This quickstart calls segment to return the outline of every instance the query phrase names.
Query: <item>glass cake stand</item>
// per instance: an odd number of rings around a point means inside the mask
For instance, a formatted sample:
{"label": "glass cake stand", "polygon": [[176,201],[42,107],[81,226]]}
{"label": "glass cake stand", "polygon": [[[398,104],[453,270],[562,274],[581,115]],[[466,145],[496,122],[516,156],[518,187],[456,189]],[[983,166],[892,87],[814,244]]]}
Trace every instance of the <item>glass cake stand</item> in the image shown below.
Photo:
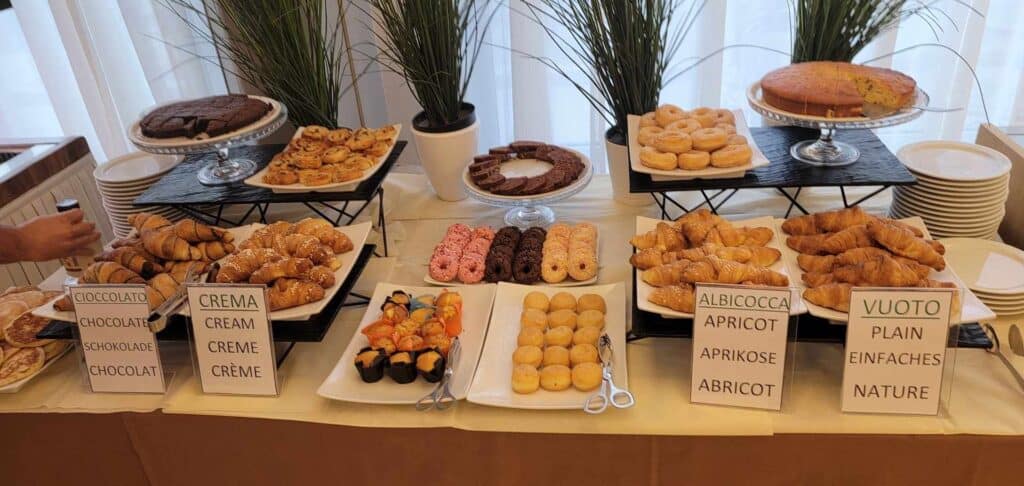
{"label": "glass cake stand", "polygon": [[801,141],[791,146],[790,153],[793,158],[808,164],[821,167],[839,167],[855,163],[860,158],[860,150],[850,144],[834,140],[835,132],[840,129],[870,129],[887,127],[905,123],[918,118],[929,105],[930,97],[923,91],[917,88],[915,99],[911,106],[895,111],[868,117],[831,118],[787,112],[770,105],[761,96],[760,82],[756,82],[748,89],[747,98],[750,105],[753,110],[768,119],[788,125],[809,128],[820,129],[819,139]]}
{"label": "glass cake stand", "polygon": [[[468,164],[463,173],[463,183],[467,193],[471,198],[489,205],[510,208],[506,213],[504,219],[506,224],[524,229],[534,226],[546,226],[555,222],[555,213],[548,205],[568,198],[582,191],[589,183],[593,174],[593,168],[588,158],[577,152],[584,164],[585,169],[578,179],[571,184],[561,189],[547,193],[527,196],[503,196],[484,191],[477,187],[470,178]],[[532,161],[538,164],[548,164],[541,161]],[[510,174],[516,176],[519,174]]]}
{"label": "glass cake stand", "polygon": [[250,144],[271,134],[281,127],[287,120],[287,108],[282,104],[269,98],[252,96],[271,104],[272,108],[263,118],[244,128],[220,136],[203,139],[192,139],[181,137],[170,139],[156,139],[143,136],[139,124],[145,115],[129,128],[129,138],[136,147],[148,153],[186,155],[204,153],[215,151],[217,155],[217,160],[206,165],[197,172],[197,177],[200,183],[210,186],[224,185],[243,180],[257,172],[258,165],[248,158],[230,158],[229,149]]}

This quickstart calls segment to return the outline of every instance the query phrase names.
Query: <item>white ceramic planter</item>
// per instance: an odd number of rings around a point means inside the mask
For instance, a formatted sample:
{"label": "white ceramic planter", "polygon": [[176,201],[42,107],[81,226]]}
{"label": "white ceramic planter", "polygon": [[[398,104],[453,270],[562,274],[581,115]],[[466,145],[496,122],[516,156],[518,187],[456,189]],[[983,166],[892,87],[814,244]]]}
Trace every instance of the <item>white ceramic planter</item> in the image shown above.
{"label": "white ceramic planter", "polygon": [[467,198],[462,181],[462,173],[477,152],[478,122],[474,121],[470,126],[452,132],[434,133],[423,132],[411,127],[420,161],[434,191],[440,199],[447,201],[459,201]]}
{"label": "white ceramic planter", "polygon": [[629,180],[630,164],[627,145],[611,142],[606,132],[606,149],[607,161],[612,182],[613,196],[616,201],[622,204],[633,206],[646,206],[654,203],[653,198],[648,194],[634,194],[629,191]]}

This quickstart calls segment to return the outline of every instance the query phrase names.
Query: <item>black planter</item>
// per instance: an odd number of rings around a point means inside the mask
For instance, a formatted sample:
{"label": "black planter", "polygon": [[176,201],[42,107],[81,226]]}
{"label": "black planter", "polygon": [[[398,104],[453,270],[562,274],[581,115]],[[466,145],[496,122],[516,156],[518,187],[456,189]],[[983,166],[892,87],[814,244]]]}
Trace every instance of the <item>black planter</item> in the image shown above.
{"label": "black planter", "polygon": [[420,132],[427,133],[447,133],[463,129],[469,127],[476,121],[474,104],[462,103],[459,115],[459,119],[452,123],[442,126],[437,126],[431,125],[424,111],[419,112],[412,120],[413,129]]}
{"label": "black planter", "polygon": [[613,143],[617,145],[628,145],[627,135],[626,130],[618,127],[610,127],[605,133],[605,137],[608,142]]}

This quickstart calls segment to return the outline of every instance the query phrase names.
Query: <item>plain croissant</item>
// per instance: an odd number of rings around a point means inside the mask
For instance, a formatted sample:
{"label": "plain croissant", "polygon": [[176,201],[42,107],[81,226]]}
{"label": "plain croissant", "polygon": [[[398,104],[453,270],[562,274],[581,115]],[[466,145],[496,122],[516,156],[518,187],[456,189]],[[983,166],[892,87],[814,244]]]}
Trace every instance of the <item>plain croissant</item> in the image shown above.
{"label": "plain croissant", "polygon": [[934,247],[925,240],[914,235],[910,230],[880,221],[872,221],[868,226],[871,237],[880,244],[895,254],[914,260],[940,271],[945,268],[945,261],[942,255],[938,253]]}

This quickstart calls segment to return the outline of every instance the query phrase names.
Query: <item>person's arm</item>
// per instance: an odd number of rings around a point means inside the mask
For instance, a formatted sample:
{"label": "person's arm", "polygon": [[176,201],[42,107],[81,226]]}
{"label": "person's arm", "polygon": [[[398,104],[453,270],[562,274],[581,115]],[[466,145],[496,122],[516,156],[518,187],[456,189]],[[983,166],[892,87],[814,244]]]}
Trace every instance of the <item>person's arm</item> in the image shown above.
{"label": "person's arm", "polygon": [[93,223],[83,221],[84,214],[79,208],[66,212],[44,216],[39,216],[17,226],[0,225],[0,264],[21,261],[47,261],[66,256],[92,254],[89,245],[100,239],[100,234],[96,231]]}

